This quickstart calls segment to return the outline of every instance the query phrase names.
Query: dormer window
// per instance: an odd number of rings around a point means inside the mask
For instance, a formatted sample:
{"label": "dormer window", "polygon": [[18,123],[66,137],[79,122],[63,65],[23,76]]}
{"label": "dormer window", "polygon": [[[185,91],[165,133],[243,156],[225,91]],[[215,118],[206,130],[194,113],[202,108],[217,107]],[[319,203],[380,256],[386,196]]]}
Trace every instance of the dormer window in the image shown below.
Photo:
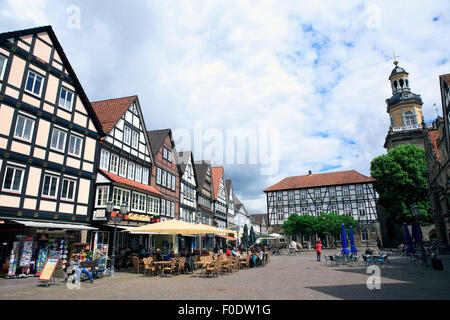
{"label": "dormer window", "polygon": [[408,110],[405,114],[404,118],[405,120],[405,125],[413,125],[417,124],[416,117],[413,112],[409,111]]}

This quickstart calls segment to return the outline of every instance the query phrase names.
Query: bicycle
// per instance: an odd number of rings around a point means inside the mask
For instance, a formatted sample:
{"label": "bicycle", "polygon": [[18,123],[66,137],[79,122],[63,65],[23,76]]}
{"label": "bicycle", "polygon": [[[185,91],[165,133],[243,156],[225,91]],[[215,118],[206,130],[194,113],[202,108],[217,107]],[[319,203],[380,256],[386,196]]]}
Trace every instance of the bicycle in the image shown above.
{"label": "bicycle", "polygon": [[283,251],[278,248],[272,248],[270,249],[272,254],[275,255],[280,255],[284,254],[281,252]]}
{"label": "bicycle", "polygon": [[288,248],[286,248],[286,252],[287,250],[286,254],[291,256],[295,256],[296,254],[296,253],[295,249],[294,249],[290,247]]}

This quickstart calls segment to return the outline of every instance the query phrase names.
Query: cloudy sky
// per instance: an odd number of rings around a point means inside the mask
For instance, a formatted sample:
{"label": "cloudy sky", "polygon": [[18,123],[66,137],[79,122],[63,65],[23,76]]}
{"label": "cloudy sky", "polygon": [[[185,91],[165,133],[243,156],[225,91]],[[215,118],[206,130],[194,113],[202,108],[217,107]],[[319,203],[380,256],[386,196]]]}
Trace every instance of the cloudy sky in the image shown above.
{"label": "cloudy sky", "polygon": [[[402,66],[409,72],[412,91],[422,96],[424,118],[430,122],[437,114],[434,102],[442,115],[439,94],[438,75],[450,72],[450,1],[319,1],[219,1],[171,0],[151,1],[70,1],[4,0],[0,10],[0,33],[45,25],[52,25],[75,71],[91,101],[138,94],[148,130],[172,128],[179,149],[193,149],[195,160],[212,158],[219,165],[224,165],[226,178],[233,180],[234,190],[252,214],[264,212],[266,201],[262,190],[285,177],[306,174],[310,169],[314,173],[354,169],[366,175],[370,175],[370,160],[386,151],[383,146],[389,123],[385,100],[392,95],[388,78],[393,66],[391,57],[394,49]],[[226,161],[227,154],[234,150],[226,148],[226,132],[238,133],[241,129],[260,135],[248,142],[242,152],[252,150],[258,144],[258,156],[252,160],[247,156],[243,164],[236,161]],[[260,169],[268,164],[262,155],[266,142],[271,153],[266,153],[275,169],[268,174]]]}

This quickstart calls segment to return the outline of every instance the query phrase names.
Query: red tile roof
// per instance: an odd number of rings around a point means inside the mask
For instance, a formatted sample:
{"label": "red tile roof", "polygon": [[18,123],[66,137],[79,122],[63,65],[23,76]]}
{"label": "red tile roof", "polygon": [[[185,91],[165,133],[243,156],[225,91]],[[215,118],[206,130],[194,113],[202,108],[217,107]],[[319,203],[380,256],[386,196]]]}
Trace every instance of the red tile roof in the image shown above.
{"label": "red tile roof", "polygon": [[289,177],[285,178],[279,182],[265,189],[264,192],[282,190],[304,188],[337,185],[351,184],[356,183],[373,182],[376,180],[361,174],[354,170],[349,171],[345,171],[326,173],[308,175]]}
{"label": "red tile roof", "polygon": [[100,122],[105,133],[109,133],[131,104],[136,98],[136,96],[127,97],[111,99],[101,101],[91,102],[91,104]]}
{"label": "red tile roof", "polygon": [[217,199],[219,191],[220,183],[220,181],[223,175],[223,167],[211,167],[212,182],[214,190],[214,199]]}
{"label": "red tile roof", "polygon": [[443,74],[445,75],[440,75],[440,79],[441,78],[446,82],[447,82],[448,85],[450,85],[450,74]]}
{"label": "red tile roof", "polygon": [[438,130],[431,130],[427,133],[429,133],[430,138],[432,142],[434,151],[438,159],[439,162],[440,160],[440,155],[439,150],[437,145],[437,141],[439,137],[439,133]]}
{"label": "red tile roof", "polygon": [[139,189],[143,191],[151,193],[159,196],[163,196],[163,194],[158,191],[154,188],[150,186],[133,181],[119,176],[105,171],[103,170],[99,170],[100,172],[106,176],[111,180],[117,183],[119,183],[130,187]]}

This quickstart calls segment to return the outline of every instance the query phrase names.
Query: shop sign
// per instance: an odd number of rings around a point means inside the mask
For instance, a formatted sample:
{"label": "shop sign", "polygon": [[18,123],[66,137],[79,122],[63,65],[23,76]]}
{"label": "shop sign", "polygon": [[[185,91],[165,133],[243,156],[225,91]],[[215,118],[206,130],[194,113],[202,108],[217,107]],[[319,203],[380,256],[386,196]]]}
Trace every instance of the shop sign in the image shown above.
{"label": "shop sign", "polygon": [[129,215],[128,213],[128,220],[132,220],[139,221],[149,222],[151,221],[151,217],[146,215],[142,215],[130,213]]}
{"label": "shop sign", "polygon": [[46,262],[44,267],[39,278],[39,280],[48,281],[52,278],[54,272],[57,265],[59,261],[59,258],[53,257],[49,257]]}

